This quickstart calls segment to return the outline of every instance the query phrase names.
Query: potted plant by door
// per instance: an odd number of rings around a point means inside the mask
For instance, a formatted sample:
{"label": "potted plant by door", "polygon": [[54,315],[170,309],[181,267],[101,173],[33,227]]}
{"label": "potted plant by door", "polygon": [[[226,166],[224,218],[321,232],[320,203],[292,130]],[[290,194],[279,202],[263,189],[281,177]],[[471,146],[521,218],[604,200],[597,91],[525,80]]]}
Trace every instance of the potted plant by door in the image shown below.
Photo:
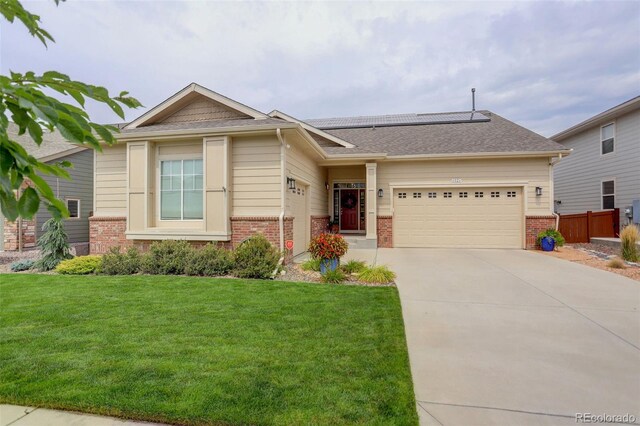
{"label": "potted plant by door", "polygon": [[560,247],[564,245],[565,240],[561,233],[553,228],[549,228],[544,231],[540,232],[537,237],[537,243],[540,248],[544,251],[553,251],[556,247]]}
{"label": "potted plant by door", "polygon": [[325,233],[326,234],[321,234],[311,240],[309,247],[309,251],[312,256],[317,259],[320,259],[320,271],[323,275],[328,271],[333,271],[337,269],[339,265],[339,259],[348,251],[348,244],[341,235],[337,234]]}

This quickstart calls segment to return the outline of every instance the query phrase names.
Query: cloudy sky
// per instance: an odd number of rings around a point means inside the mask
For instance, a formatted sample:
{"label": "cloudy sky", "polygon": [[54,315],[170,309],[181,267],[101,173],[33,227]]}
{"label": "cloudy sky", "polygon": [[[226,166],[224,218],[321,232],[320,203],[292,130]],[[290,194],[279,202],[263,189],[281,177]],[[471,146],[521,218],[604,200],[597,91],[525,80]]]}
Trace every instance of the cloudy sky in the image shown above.
{"label": "cloudy sky", "polygon": [[[477,108],[491,110],[547,136],[640,94],[640,2],[583,1],[559,2],[349,2],[69,1],[56,7],[52,1],[23,2],[28,9],[41,16],[42,24],[57,40],[47,50],[19,24],[0,23],[0,68],[3,74],[9,70],[41,72],[52,69],[69,74],[72,78],[105,86],[113,91],[128,90],[150,108],[193,81],[268,113],[275,108],[300,118],[416,112],[460,111],[470,109],[470,87],[477,87]],[[90,111],[96,121],[113,122],[118,119],[103,108],[92,106]],[[133,119],[143,111],[129,111],[126,119]]]}

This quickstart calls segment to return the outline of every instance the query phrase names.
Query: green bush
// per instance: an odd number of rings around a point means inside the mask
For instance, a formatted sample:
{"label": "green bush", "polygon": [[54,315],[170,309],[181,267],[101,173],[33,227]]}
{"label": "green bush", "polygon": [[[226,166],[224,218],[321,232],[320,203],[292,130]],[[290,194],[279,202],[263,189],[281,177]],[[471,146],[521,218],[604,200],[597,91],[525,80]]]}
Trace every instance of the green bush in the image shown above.
{"label": "green bush", "polygon": [[138,273],[140,271],[142,258],[137,248],[133,247],[128,248],[126,252],[122,253],[120,247],[112,247],[107,254],[103,255],[101,264],[98,272],[102,274],[111,275],[130,275]]}
{"label": "green bush", "polygon": [[15,272],[19,272],[29,270],[33,268],[35,263],[36,263],[34,260],[30,259],[25,259],[27,260],[22,260],[14,262],[10,265],[10,267],[11,271]]}
{"label": "green bush", "polygon": [[203,276],[219,276],[228,274],[233,269],[234,263],[232,252],[223,248],[208,243],[205,247],[196,250],[192,250],[191,254],[187,260],[185,268],[186,275]]}
{"label": "green bush", "polygon": [[338,284],[342,283],[346,280],[346,276],[343,271],[339,268],[332,271],[328,270],[326,272],[322,277],[322,281],[325,283]]}
{"label": "green bush", "polygon": [[93,274],[101,266],[102,260],[101,256],[93,255],[86,256],[81,256],[61,261],[54,270],[59,274],[72,275],[82,275]]}
{"label": "green bush", "polygon": [[281,256],[278,250],[272,246],[266,238],[261,234],[256,234],[243,242],[235,251],[235,275],[241,278],[257,278],[261,279],[270,278],[277,267]]}
{"label": "green bush", "polygon": [[376,266],[367,267],[358,274],[358,280],[362,282],[369,283],[378,283],[382,284],[389,283],[393,282],[397,275],[392,271],[385,265],[380,265]]}
{"label": "green bush", "polygon": [[541,240],[545,237],[550,237],[554,239],[556,247],[560,247],[565,244],[565,240],[561,233],[553,228],[549,228],[544,231],[540,232],[537,237],[537,245],[541,247]]}
{"label": "green bush", "polygon": [[48,220],[44,223],[42,228],[44,233],[38,241],[38,245],[41,251],[41,258],[36,262],[35,267],[43,271],[53,270],[61,261],[72,258],[70,251],[70,247],[68,243],[68,237],[64,229],[62,221],[53,218]]}
{"label": "green bush", "polygon": [[180,275],[185,273],[185,267],[190,256],[193,250],[192,246],[186,241],[182,240],[165,240],[152,243],[148,252],[143,256],[142,265],[142,271],[149,274],[166,275]]}
{"label": "green bush", "polygon": [[621,254],[624,259],[630,262],[637,262],[640,260],[640,256],[636,243],[640,237],[640,232],[635,225],[626,225],[620,233],[621,245]]}
{"label": "green bush", "polygon": [[342,265],[341,264],[341,269],[347,274],[358,273],[362,271],[366,268],[366,263],[363,261],[355,260],[351,260],[346,263]]}
{"label": "green bush", "polygon": [[309,271],[314,271],[318,272],[320,271],[320,267],[321,259],[311,258],[302,263],[300,266],[302,270]]}

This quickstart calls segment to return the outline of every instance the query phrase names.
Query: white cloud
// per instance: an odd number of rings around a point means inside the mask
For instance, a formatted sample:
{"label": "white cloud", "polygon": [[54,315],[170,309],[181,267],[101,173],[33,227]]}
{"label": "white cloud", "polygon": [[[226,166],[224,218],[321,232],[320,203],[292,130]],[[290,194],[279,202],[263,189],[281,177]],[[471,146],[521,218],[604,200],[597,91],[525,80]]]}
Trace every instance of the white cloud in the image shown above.
{"label": "white cloud", "polygon": [[[1,71],[57,69],[81,80],[104,85],[115,91],[127,89],[150,108],[193,80],[266,112],[274,108],[302,117],[458,110],[470,108],[469,87],[478,87],[478,107],[490,109],[548,136],[552,133],[640,93],[640,3],[411,2],[130,2],[66,2],[55,8],[52,2],[25,2],[26,7],[41,15],[43,24],[58,41],[46,51],[17,24],[1,26]],[[103,108],[91,107],[91,111],[99,120],[114,121],[115,117]],[[127,114],[131,120],[139,111]]]}

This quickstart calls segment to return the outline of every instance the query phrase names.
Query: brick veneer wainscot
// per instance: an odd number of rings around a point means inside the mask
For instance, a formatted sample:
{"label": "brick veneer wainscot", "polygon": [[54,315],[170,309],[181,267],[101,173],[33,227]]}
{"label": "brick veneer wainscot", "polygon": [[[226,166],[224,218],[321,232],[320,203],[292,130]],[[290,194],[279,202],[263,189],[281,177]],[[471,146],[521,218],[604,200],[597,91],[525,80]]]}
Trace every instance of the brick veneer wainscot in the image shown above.
{"label": "brick veneer wainscot", "polygon": [[526,249],[537,249],[537,242],[536,242],[538,233],[539,233],[549,228],[555,228],[556,222],[556,217],[552,215],[543,215],[539,216],[527,216],[525,224],[526,230]]}
{"label": "brick veneer wainscot", "polygon": [[106,217],[94,216],[89,218],[90,248],[90,254],[102,254],[106,253],[113,247],[119,247],[124,248],[132,245],[132,240],[127,240],[125,235],[126,229],[126,217]]}
{"label": "brick veneer wainscot", "polygon": [[393,225],[392,216],[377,216],[377,246],[380,248],[393,248]]}
{"label": "brick veneer wainscot", "polygon": [[36,220],[34,215],[34,218],[27,220],[23,219],[10,222],[4,218],[4,250],[9,251],[17,251],[19,248],[19,234],[18,230],[19,226],[18,223],[21,222],[22,248],[25,249],[34,248],[36,245]]}
{"label": "brick veneer wainscot", "polygon": [[316,237],[321,234],[328,232],[330,216],[328,215],[319,215],[317,216],[311,216],[311,237],[312,239]]}

